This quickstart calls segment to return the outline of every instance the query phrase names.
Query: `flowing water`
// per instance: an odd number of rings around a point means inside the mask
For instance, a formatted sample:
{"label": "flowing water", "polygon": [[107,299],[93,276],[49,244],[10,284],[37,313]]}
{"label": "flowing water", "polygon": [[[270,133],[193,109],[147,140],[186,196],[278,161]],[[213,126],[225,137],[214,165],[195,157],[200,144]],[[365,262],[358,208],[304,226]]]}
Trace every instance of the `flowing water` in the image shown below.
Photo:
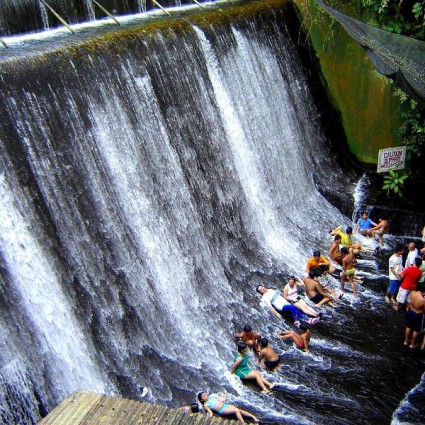
{"label": "flowing water", "polygon": [[[138,399],[142,385],[151,388],[146,399],[176,407],[193,401],[195,392],[229,390],[235,402],[258,415],[264,424],[291,423],[359,424],[401,422],[420,423],[421,405],[414,398],[424,392],[421,376],[425,368],[420,357],[404,352],[401,346],[403,319],[384,305],[386,261],[393,240],[389,239],[379,262],[370,254],[362,257],[359,267],[366,277],[357,302],[350,295],[313,330],[311,353],[304,354],[274,337],[276,330],[292,326],[261,308],[254,288],[261,282],[279,288],[290,274],[302,274],[307,259],[316,248],[326,252],[330,244],[329,227],[352,222],[322,195],[330,192],[352,212],[356,207],[363,175],[347,168],[336,152],[326,120],[331,119],[313,99],[314,67],[306,69],[290,28],[296,18],[289,6],[283,5],[240,18],[211,24],[184,22],[161,31],[139,32],[108,41],[48,50],[48,41],[26,55],[13,53],[0,64],[0,145],[0,309],[0,410],[3,423],[34,423],[74,390],[83,389]],[[232,336],[247,323],[267,336],[284,361],[281,372],[267,377],[283,384],[274,397],[264,396],[255,387],[227,378],[236,347]]]}

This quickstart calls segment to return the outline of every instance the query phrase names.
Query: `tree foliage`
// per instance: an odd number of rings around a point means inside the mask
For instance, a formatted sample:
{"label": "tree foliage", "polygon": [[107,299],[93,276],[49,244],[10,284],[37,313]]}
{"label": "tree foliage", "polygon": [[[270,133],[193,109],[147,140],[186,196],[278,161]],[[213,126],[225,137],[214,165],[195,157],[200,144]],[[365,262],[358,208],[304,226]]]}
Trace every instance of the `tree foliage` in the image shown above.
{"label": "tree foliage", "polygon": [[389,195],[391,191],[392,192],[400,197],[403,197],[402,189],[405,181],[408,177],[408,175],[402,172],[394,171],[390,169],[388,174],[384,176],[383,189],[386,190]]}

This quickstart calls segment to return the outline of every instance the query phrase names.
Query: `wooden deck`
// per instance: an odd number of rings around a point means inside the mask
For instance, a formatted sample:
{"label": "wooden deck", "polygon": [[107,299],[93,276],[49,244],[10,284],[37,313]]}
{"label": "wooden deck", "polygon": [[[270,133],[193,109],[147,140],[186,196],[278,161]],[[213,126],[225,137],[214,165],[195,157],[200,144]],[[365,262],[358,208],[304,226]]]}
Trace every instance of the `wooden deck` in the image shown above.
{"label": "wooden deck", "polygon": [[233,425],[239,423],[234,420],[223,419],[217,416],[210,418],[205,414],[187,415],[177,410],[162,405],[101,395],[92,392],[82,391],[78,391],[73,393],[43,419],[39,423],[39,425],[143,425],[167,425],[171,424],[176,425],[184,425],[188,424],[199,425],[217,425],[222,424]]}

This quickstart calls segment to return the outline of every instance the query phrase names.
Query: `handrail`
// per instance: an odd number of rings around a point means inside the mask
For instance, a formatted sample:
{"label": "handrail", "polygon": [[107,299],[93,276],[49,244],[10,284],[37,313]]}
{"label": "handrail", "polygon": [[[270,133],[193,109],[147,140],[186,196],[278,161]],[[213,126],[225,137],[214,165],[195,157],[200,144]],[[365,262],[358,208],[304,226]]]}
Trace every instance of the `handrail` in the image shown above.
{"label": "handrail", "polygon": [[70,25],[68,25],[64,19],[49,5],[43,0],[39,0],[44,6],[48,8],[57,19],[65,26],[66,26],[68,30],[74,34],[75,34],[75,32]]}
{"label": "handrail", "polygon": [[200,4],[197,0],[192,0],[194,3],[198,5],[201,9],[205,9],[205,7]]}
{"label": "handrail", "polygon": [[98,6],[104,13],[110,17],[119,25],[121,25],[120,21],[115,17],[106,9],[100,4],[95,0],[91,0],[94,4]]}
{"label": "handrail", "polygon": [[154,4],[160,8],[163,12],[169,16],[171,16],[171,14],[167,11],[166,10],[166,9],[161,6],[156,0],[152,0],[153,4]]}

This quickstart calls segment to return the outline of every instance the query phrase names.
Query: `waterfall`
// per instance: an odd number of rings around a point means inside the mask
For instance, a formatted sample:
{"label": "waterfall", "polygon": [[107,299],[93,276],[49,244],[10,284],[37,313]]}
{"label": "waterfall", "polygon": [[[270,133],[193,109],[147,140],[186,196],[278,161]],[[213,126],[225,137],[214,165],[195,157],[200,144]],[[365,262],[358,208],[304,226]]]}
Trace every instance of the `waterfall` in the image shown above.
{"label": "waterfall", "polygon": [[[56,27],[62,25],[38,0],[0,0],[0,36],[43,30]],[[87,21],[92,21],[96,19],[96,11],[99,17],[103,17],[106,15],[90,0],[47,0],[46,3],[51,7],[69,24],[75,24]],[[147,12],[147,5],[146,0],[128,0],[124,1],[116,0],[103,0],[98,2],[107,10],[115,15],[127,15],[135,13]],[[189,5],[193,5],[192,0],[167,0],[158,2],[164,7],[179,7],[183,4]],[[147,4],[149,9],[156,9],[157,7],[151,3]]]}
{"label": "waterfall", "polygon": [[[402,385],[378,409],[370,396],[372,377],[389,385],[390,379],[378,366],[393,361],[389,353],[399,352],[397,347],[373,346],[374,339],[355,328],[371,323],[395,334],[398,325],[378,312],[379,287],[360,288],[362,305],[349,303],[313,335],[313,354],[304,356],[275,340],[271,342],[284,356],[284,373],[271,378],[282,381],[282,390],[275,398],[265,399],[257,390],[226,379],[234,355],[234,334],[247,322],[271,338],[278,329],[290,326],[262,310],[254,290],[259,282],[278,287],[289,274],[302,274],[306,260],[315,248],[326,252],[330,243],[328,228],[351,221],[322,195],[331,192],[352,197],[352,183],[360,178],[353,170],[342,169],[323,121],[330,118],[316,107],[308,69],[306,69],[290,23],[297,19],[288,3],[245,15],[207,25],[194,17],[193,24],[180,21],[164,30],[136,28],[125,36],[97,38],[69,47],[42,44],[41,55],[33,51],[0,62],[0,149],[0,194],[2,199],[0,233],[0,377],[17,400],[29,400],[27,417],[38,418],[42,409],[48,411],[77,388],[138,399],[142,385],[150,388],[148,400],[176,407],[191,400],[197,390],[217,391],[226,386],[237,401],[271,423],[321,423],[338,414],[346,424],[371,418],[387,421],[403,396],[418,380],[417,371],[407,371]],[[19,380],[10,379],[5,370],[12,364]]]}
{"label": "waterfall", "polygon": [[87,17],[87,20],[92,21],[96,19],[94,7],[94,2],[93,4],[92,0],[85,0],[84,3],[84,7],[85,13]]}

